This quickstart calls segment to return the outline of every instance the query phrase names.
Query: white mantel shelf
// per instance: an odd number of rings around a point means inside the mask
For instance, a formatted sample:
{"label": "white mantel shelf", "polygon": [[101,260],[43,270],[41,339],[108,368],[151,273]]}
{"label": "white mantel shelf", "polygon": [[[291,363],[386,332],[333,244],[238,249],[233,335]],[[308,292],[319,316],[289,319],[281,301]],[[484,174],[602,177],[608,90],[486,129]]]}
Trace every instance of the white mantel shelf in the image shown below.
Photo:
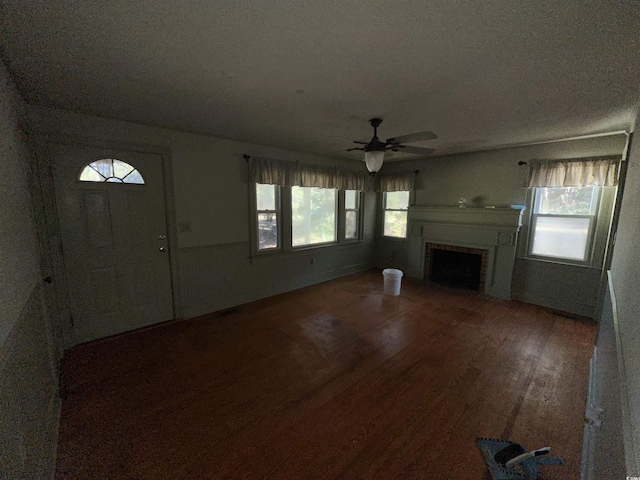
{"label": "white mantel shelf", "polygon": [[409,221],[444,223],[451,223],[471,225],[485,225],[507,227],[520,227],[522,224],[522,219],[523,209],[509,208],[510,207],[490,208],[468,207],[465,208],[453,207],[409,206]]}
{"label": "white mantel shelf", "polygon": [[430,206],[410,206],[408,213],[408,237],[409,241],[408,262],[408,276],[421,279],[425,279],[425,252],[427,243],[434,243],[487,250],[488,258],[484,293],[498,298],[511,299],[511,286],[518,233],[522,224],[523,208],[436,207]]}

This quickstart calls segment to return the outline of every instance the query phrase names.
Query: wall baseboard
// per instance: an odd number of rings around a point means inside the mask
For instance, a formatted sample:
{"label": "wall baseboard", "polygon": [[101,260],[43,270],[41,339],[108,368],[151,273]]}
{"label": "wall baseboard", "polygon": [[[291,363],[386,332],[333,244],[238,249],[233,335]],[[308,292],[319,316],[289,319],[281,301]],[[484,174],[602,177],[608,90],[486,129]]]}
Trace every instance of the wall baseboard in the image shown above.
{"label": "wall baseboard", "polygon": [[337,269],[290,280],[286,282],[276,284],[263,288],[224,298],[218,298],[210,302],[185,308],[183,318],[192,318],[233,307],[279,294],[320,283],[351,274],[373,268],[372,264],[368,263],[362,263]]}
{"label": "wall baseboard", "polygon": [[594,309],[593,305],[587,305],[569,301],[565,299],[554,298],[545,296],[528,293],[520,293],[512,291],[512,299],[526,303],[542,306],[565,312],[573,313],[574,314],[594,318]]}
{"label": "wall baseboard", "polygon": [[58,380],[55,373],[57,360],[50,353],[55,350],[49,345],[50,337],[47,333],[48,323],[45,318],[42,300],[41,286],[37,284],[34,288],[4,344],[0,348],[0,423],[3,427],[0,432],[0,478],[23,479],[42,479],[53,478],[55,474],[56,456],[60,411],[60,401],[58,395]]}

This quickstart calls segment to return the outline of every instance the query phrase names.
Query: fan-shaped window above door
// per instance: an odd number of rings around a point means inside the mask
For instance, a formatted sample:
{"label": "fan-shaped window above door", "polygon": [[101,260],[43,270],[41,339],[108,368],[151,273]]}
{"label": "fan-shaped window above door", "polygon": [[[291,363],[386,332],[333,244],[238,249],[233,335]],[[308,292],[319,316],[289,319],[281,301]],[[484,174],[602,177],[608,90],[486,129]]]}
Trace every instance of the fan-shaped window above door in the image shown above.
{"label": "fan-shaped window above door", "polygon": [[114,159],[100,159],[86,165],[80,173],[79,180],[85,182],[103,182],[116,183],[139,184],[146,184],[143,178],[136,168],[129,164],[120,160]]}

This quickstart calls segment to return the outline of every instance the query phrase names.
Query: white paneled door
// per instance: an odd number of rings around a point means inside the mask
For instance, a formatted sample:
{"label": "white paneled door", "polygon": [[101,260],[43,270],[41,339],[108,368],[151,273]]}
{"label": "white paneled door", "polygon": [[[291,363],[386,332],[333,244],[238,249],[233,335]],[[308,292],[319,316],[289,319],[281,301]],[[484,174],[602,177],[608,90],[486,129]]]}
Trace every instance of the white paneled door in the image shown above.
{"label": "white paneled door", "polygon": [[50,148],[52,170],[71,313],[73,320],[72,334],[77,344],[168,320],[173,318],[173,308],[161,159],[159,155],[108,150],[79,146],[53,144]]}

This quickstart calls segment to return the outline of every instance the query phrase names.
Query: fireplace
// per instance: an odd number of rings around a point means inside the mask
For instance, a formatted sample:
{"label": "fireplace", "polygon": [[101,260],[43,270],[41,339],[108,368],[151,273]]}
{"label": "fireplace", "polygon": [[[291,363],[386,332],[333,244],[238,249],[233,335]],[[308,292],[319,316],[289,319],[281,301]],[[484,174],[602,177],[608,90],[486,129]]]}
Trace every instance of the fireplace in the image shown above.
{"label": "fireplace", "polygon": [[481,256],[479,279],[473,283],[473,288],[481,293],[503,299],[511,299],[511,286],[518,234],[522,221],[523,207],[468,208],[448,207],[422,206],[409,206],[408,223],[407,276],[420,279],[427,280],[431,278],[432,258],[431,252],[435,249]]}
{"label": "fireplace", "polygon": [[427,243],[425,254],[425,277],[434,282],[457,288],[464,288],[484,293],[488,251],[486,250],[441,244]]}

